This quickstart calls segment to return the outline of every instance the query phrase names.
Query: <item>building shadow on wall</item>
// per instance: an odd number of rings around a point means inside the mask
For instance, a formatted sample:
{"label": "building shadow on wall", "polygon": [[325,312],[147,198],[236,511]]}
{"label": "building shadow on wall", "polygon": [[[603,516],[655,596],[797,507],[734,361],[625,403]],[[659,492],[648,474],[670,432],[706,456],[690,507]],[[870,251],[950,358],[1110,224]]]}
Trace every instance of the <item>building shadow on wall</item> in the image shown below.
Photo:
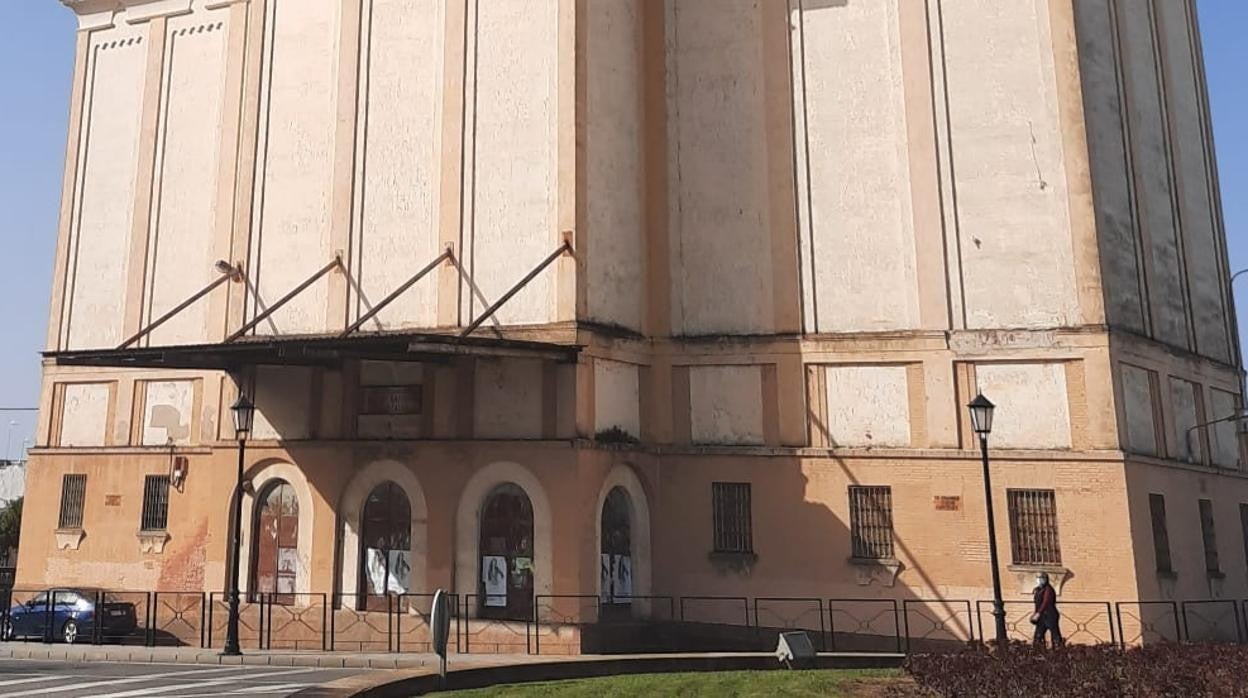
{"label": "building shadow on wall", "polygon": [[[654,513],[656,594],[675,597],[675,621],[703,626],[706,632],[689,649],[724,650],[745,648],[725,646],[725,638],[736,637],[752,650],[774,650],[779,631],[803,629],[827,650],[899,651],[903,649],[950,649],[980,635],[975,599],[938,598],[939,580],[917,562],[904,537],[893,534],[893,559],[881,560],[855,559],[850,522],[824,503],[839,498],[848,505],[848,486],[863,484],[840,458],[806,459],[793,456],[732,456],[709,448],[700,454],[667,456],[645,473],[658,503]],[[724,555],[713,551],[712,532],[715,522],[711,491],[713,482],[750,482],[754,554]]]}

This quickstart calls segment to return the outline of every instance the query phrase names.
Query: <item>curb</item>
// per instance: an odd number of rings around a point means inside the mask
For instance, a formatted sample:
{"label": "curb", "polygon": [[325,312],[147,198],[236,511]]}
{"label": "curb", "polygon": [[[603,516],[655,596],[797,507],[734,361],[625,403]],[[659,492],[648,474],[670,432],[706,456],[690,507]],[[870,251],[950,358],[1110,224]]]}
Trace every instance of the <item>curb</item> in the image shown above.
{"label": "curb", "polygon": [[378,656],[319,653],[246,653],[239,657],[223,656],[217,651],[192,649],[164,652],[147,648],[104,647],[96,646],[73,647],[0,643],[0,658],[81,662],[108,662],[170,664],[274,666],[338,669],[344,668],[390,670],[423,668],[428,666],[430,660],[419,655],[399,656]]}

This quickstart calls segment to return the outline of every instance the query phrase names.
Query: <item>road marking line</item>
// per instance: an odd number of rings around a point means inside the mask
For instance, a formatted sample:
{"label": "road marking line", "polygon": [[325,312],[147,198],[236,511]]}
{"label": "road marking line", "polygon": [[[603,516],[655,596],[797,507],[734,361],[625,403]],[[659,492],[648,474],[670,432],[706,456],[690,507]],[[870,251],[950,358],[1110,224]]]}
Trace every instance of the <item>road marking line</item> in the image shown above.
{"label": "road marking line", "polygon": [[[175,691],[239,683],[245,683],[253,677],[243,675],[239,676],[214,679],[203,681],[164,686],[159,688],[145,688],[129,691],[95,695],[94,698],[129,698],[135,696],[146,696]],[[289,670],[266,672],[262,676],[271,676],[312,672],[322,670],[319,668],[303,668]]]}
{"label": "road marking line", "polygon": [[61,680],[66,678],[68,678],[62,675],[52,674],[53,675],[38,676],[30,678],[16,679],[0,681],[0,686],[5,686],[30,683],[45,681]]}
{"label": "road marking line", "polygon": [[[239,671],[240,665],[222,668],[198,670],[191,670],[144,675],[140,677],[122,677],[103,680],[42,688],[37,690],[2,694],[11,698],[16,698],[20,696],[30,696],[96,687],[120,685],[194,674],[200,675],[210,673],[219,673],[225,671]],[[50,678],[74,678],[54,675]]]}
{"label": "road marking line", "polygon": [[230,696],[241,695],[246,696],[270,693],[275,693],[281,691],[294,691],[300,689],[313,687],[319,684],[299,683],[290,683],[261,690],[253,689],[244,689],[237,691],[219,692],[196,694],[179,694],[175,698],[215,698],[219,696]]}

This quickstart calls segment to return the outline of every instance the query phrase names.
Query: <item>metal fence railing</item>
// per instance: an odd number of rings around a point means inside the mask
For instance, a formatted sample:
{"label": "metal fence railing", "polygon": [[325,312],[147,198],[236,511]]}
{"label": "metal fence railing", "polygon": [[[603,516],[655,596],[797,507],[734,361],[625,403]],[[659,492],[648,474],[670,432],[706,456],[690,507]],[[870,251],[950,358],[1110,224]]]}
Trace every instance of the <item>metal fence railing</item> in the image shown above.
{"label": "metal fence railing", "polygon": [[[845,653],[939,651],[994,638],[992,604],[987,600],[649,595],[614,599],[595,595],[538,595],[510,598],[510,606],[477,594],[451,595],[452,618],[450,652],[542,654],[725,651],[766,651],[774,648],[780,632],[805,630],[818,650]],[[0,590],[0,640],[214,648],[224,645],[229,599],[221,592],[179,591],[133,591],[13,588]],[[244,594],[240,600],[239,633],[243,650],[427,653],[431,650],[430,618],[433,593],[398,594]],[[1127,646],[1176,642],[1248,643],[1248,599],[1195,599],[1156,601],[1059,601],[1062,632],[1067,643]],[[1032,639],[1031,602],[1006,601],[1006,633],[1014,642]]]}

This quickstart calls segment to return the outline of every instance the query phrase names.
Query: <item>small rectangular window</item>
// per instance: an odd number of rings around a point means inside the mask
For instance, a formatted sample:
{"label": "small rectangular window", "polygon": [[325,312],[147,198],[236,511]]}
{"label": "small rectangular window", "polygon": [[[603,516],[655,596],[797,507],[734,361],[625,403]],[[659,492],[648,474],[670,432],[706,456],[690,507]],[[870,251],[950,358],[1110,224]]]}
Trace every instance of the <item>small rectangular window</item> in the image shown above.
{"label": "small rectangular window", "polygon": [[1013,563],[1019,565],[1060,565],[1061,561],[1054,490],[1007,490],[1007,496]]}
{"label": "small rectangular window", "polygon": [[58,528],[63,529],[81,529],[83,525],[83,515],[85,500],[86,474],[65,474],[63,478]]}
{"label": "small rectangular window", "polygon": [[887,486],[849,486],[852,553],[853,558],[868,559],[890,559],[894,558],[891,497],[891,488]]}
{"label": "small rectangular window", "polygon": [[168,475],[149,475],[145,477],[143,504],[141,519],[141,531],[164,531],[167,526],[170,479]]}
{"label": "small rectangular window", "polygon": [[714,552],[752,553],[751,488],[750,483],[725,483],[715,482],[713,486],[713,504]]}
{"label": "small rectangular window", "polygon": [[1171,559],[1164,496],[1160,494],[1149,494],[1149,501],[1156,565],[1157,572],[1172,573],[1172,563]]}
{"label": "small rectangular window", "polygon": [[1220,573],[1220,567],[1213,516],[1212,502],[1207,499],[1199,499],[1199,512],[1206,567],[1207,573]]}

